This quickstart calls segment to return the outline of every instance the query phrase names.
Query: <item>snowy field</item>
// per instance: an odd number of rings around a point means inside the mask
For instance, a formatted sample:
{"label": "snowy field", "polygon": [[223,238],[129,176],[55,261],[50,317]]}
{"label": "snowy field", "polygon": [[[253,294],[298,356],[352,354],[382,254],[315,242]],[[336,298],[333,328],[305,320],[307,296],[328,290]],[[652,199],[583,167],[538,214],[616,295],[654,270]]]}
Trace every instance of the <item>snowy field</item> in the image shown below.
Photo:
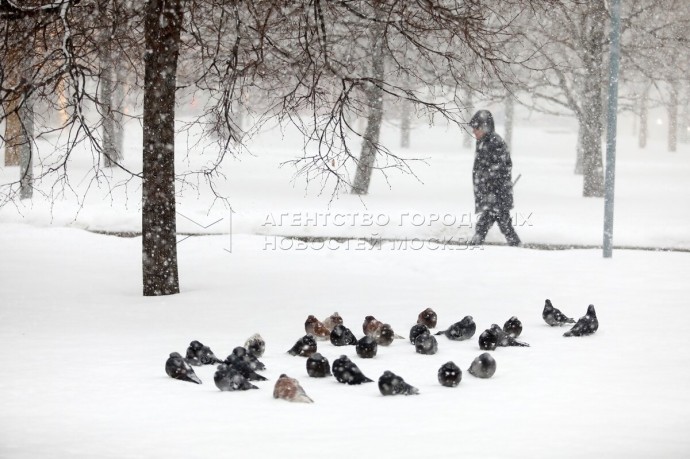
{"label": "snowy field", "polygon": [[[461,148],[461,134],[449,129],[420,127],[413,132],[411,156],[428,158],[414,170],[420,179],[392,174],[389,186],[375,176],[371,195],[363,201],[351,196],[320,195],[277,164],[292,157],[301,141],[277,130],[255,140],[254,154],[228,162],[222,190],[229,194],[235,214],[213,202],[205,189],[187,191],[178,200],[179,231],[221,233],[178,241],[181,295],[145,299],[141,294],[141,241],[83,231],[139,231],[140,190],[135,182],[108,195],[105,185],[91,189],[80,212],[73,196],[58,197],[52,206],[36,198],[32,204],[0,208],[0,334],[7,350],[0,356],[4,374],[0,382],[0,458],[61,458],[356,457],[626,457],[689,457],[690,449],[690,337],[685,328],[690,321],[690,253],[616,249],[613,259],[603,259],[599,249],[544,251],[496,246],[473,249],[414,244],[414,238],[462,237],[473,232],[469,226],[432,221],[432,216],[472,214],[471,150]],[[516,128],[513,151],[514,175],[524,174],[516,188],[518,232],[527,243],[600,245],[604,200],[581,198],[581,179],[572,174],[575,137],[567,127],[524,122]],[[660,137],[642,152],[628,133],[619,144],[615,245],[690,249],[690,147],[681,144],[678,153],[666,153]],[[477,323],[477,335],[467,342],[453,342],[439,335],[439,352],[432,356],[418,355],[408,340],[399,340],[370,360],[358,359],[353,348],[319,342],[319,351],[331,361],[345,353],[373,380],[389,369],[420,390],[419,396],[382,397],[375,382],[355,387],[306,376],[305,359],[285,353],[304,332],[303,323],[309,313],[322,319],[337,310],[359,338],[364,317],[372,314],[404,336],[426,306],[438,312],[440,330],[470,314]],[[265,381],[254,392],[221,392],[213,385],[213,366],[197,369],[202,386],[168,379],[163,366],[170,351],[183,353],[191,340],[203,341],[222,359],[256,331],[267,340]],[[465,371],[480,352],[476,337],[493,323],[501,325],[514,314],[521,319],[528,348],[500,348],[492,353],[499,367],[490,380],[478,380]],[[570,317],[581,317],[590,303],[596,306],[601,328],[594,336],[569,339],[543,322],[541,313],[546,297]],[[362,241],[303,246],[278,236],[283,235],[408,237],[408,244],[385,242],[373,248]],[[299,380],[315,404],[293,404],[272,398],[273,383],[282,372]],[[294,219],[335,213],[390,220],[381,225],[321,224]],[[439,367],[451,359],[464,371],[458,388],[442,388],[435,377]],[[140,132],[128,126],[128,164],[136,169]],[[75,188],[82,195],[88,158],[74,158]],[[0,168],[3,183],[16,175],[16,168]],[[384,135],[395,147],[396,131],[389,125]],[[282,214],[292,219],[283,225],[271,224]],[[504,242],[494,228],[488,240]],[[205,225],[223,219],[205,230],[187,218]]]}

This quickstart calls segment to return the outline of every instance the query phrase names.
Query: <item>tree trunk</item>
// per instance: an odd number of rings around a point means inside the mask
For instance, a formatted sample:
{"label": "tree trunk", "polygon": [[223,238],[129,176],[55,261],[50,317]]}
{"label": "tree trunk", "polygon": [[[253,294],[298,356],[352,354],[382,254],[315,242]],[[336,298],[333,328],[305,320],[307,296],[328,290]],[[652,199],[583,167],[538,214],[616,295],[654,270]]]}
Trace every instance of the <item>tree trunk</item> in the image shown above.
{"label": "tree trunk", "polygon": [[668,152],[677,152],[678,128],[678,93],[676,85],[672,83],[671,88],[670,100],[668,107],[669,128],[668,135]]}
{"label": "tree trunk", "polygon": [[648,85],[643,92],[641,96],[640,105],[640,125],[639,130],[638,145],[640,149],[644,149],[647,145],[648,133],[648,101],[650,86]]}
{"label": "tree trunk", "polygon": [[148,0],[145,9],[145,35],[146,49],[145,58],[143,134],[142,242],[143,248],[143,292],[145,296],[165,295],[179,293],[179,282],[177,265],[176,234],[175,175],[174,167],[175,101],[176,78],[180,36],[183,16],[181,0]]}
{"label": "tree trunk", "polygon": [[[465,91],[465,96],[464,105],[467,110],[469,115],[472,116],[473,104],[473,97],[472,92],[468,87]],[[473,142],[474,138],[472,134],[471,129],[469,132],[465,130],[465,134],[463,137],[463,148],[468,149],[473,147]]]}
{"label": "tree trunk", "polygon": [[20,151],[22,127],[19,112],[19,99],[13,98],[7,102],[5,109],[5,135],[4,139],[5,147],[5,166],[18,166],[20,163]]}
{"label": "tree trunk", "polygon": [[[115,86],[113,96],[113,104],[114,108],[113,112],[114,128],[114,138],[113,142],[116,155],[118,161],[124,160],[124,114],[127,109],[125,101],[125,87],[127,83],[127,74],[124,66],[117,66]],[[110,54],[117,62],[120,58],[119,52],[114,55]]]}
{"label": "tree trunk", "polygon": [[[30,199],[33,195],[33,152],[34,124],[33,101],[30,93],[25,93],[19,112],[19,117],[21,125],[19,149],[20,183],[20,199]],[[23,62],[27,65],[24,72],[27,79],[30,78],[30,71],[32,58],[28,53]]]}
{"label": "tree trunk", "polygon": [[505,102],[505,137],[504,139],[509,149],[511,149],[512,145],[513,128],[514,118],[514,99],[512,94],[508,93]]}
{"label": "tree trunk", "polygon": [[684,96],[681,103],[681,112],[679,126],[679,141],[682,143],[688,143],[689,139],[690,119],[689,107],[690,105],[690,81],[685,81],[685,87]]}
{"label": "tree trunk", "polygon": [[583,175],[583,169],[584,171],[583,163],[583,159],[584,155],[583,151],[584,137],[584,128],[581,122],[578,122],[578,130],[576,162],[574,172],[578,175]]}
{"label": "tree trunk", "polygon": [[602,117],[602,68],[605,21],[607,16],[603,0],[596,0],[591,3],[587,21],[587,34],[584,41],[584,69],[586,73],[583,84],[583,92],[581,122],[584,130],[583,137],[583,197],[604,197],[604,178],[602,158],[602,136],[603,132]]}
{"label": "tree trunk", "polygon": [[[375,163],[383,114],[383,91],[381,87],[384,76],[383,31],[382,22],[377,22],[370,27],[370,35],[372,66],[372,79],[379,84],[369,83],[367,90],[369,109],[366,128],[363,139],[361,152],[352,189],[352,194],[364,195],[368,194],[368,190]],[[377,9],[376,14],[378,18],[381,10]]]}
{"label": "tree trunk", "polygon": [[[19,105],[21,97],[11,94],[4,107],[5,117],[5,131],[3,140],[5,148],[5,166],[18,166],[20,163],[20,149],[22,133],[22,129],[19,111]],[[16,87],[19,80],[19,76],[17,70],[19,66],[20,60],[17,52],[9,54],[5,57],[4,66],[4,75],[3,87]]]}
{"label": "tree trunk", "polygon": [[[99,49],[99,58],[101,66],[100,89],[99,97],[101,106],[102,118],[102,149],[103,163],[105,167],[113,167],[117,162],[117,154],[114,143],[114,120],[112,108],[113,96],[113,76],[112,61],[110,53],[110,47],[107,38],[101,41]],[[109,30],[106,29],[105,35],[109,35]]]}
{"label": "tree trunk", "polygon": [[400,144],[402,148],[409,148],[410,146],[411,115],[411,102],[407,99],[403,99],[402,103],[401,114],[401,144]]}

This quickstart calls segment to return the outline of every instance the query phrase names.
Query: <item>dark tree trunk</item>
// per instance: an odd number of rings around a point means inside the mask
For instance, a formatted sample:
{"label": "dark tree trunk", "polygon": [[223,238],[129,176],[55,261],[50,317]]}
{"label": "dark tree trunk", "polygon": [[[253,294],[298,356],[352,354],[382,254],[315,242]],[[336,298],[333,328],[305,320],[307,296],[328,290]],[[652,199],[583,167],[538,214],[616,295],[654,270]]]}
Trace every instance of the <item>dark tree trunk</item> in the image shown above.
{"label": "dark tree trunk", "polygon": [[[372,78],[376,83],[369,83],[367,90],[367,96],[369,107],[366,127],[362,144],[362,148],[352,189],[352,194],[367,195],[375,163],[383,114],[383,91],[381,86],[384,76],[383,31],[382,22],[377,22],[370,28],[370,35],[372,66]],[[376,10],[378,18],[380,10]]]}
{"label": "dark tree trunk", "polygon": [[587,29],[584,44],[584,68],[586,73],[583,84],[583,97],[581,118],[580,122],[583,130],[583,197],[604,197],[604,178],[602,158],[602,137],[603,133],[602,114],[603,107],[602,98],[602,67],[605,24],[607,16],[603,0],[594,0],[590,5],[587,20]]}
{"label": "dark tree trunk", "polygon": [[143,277],[143,291],[145,296],[165,295],[179,293],[179,282],[177,265],[174,151],[175,93],[180,34],[183,19],[182,0],[149,0],[146,5],[145,16],[145,37],[146,47],[145,60],[143,134],[143,200],[142,211]]}

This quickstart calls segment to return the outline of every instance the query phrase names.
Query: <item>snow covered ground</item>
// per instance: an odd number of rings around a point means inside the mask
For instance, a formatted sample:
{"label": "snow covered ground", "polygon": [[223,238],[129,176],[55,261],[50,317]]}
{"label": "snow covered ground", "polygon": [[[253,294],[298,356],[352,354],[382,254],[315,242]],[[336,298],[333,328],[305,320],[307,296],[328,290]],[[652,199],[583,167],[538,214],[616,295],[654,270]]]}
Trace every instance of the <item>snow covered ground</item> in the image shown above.
{"label": "snow covered ground", "polygon": [[[301,143],[293,134],[275,131],[255,140],[255,154],[226,164],[227,182],[221,184],[233,205],[232,233],[180,240],[178,247],[182,294],[149,299],[141,296],[141,240],[97,234],[81,230],[139,231],[139,188],[133,183],[108,194],[105,186],[92,188],[80,212],[73,196],[58,197],[52,205],[41,200],[0,209],[0,330],[6,350],[0,356],[0,458],[79,458],[336,457],[688,457],[690,453],[690,362],[689,253],[616,250],[612,259],[603,259],[600,250],[541,251],[497,246],[474,249],[418,243],[414,238],[469,236],[472,227],[456,224],[472,212],[471,177],[472,150],[461,149],[461,135],[451,129],[418,127],[409,155],[429,158],[415,170],[422,182],[407,176],[390,176],[391,188],[377,176],[369,198],[319,196],[279,163],[292,157]],[[572,174],[575,135],[565,126],[523,124],[515,130],[514,175],[524,174],[516,188],[518,231],[524,241],[569,244],[601,244],[603,200],[581,198],[581,179]],[[631,135],[620,137],[614,243],[621,245],[690,249],[690,148],[682,144],[677,153],[666,153],[659,138],[645,151],[638,150]],[[306,376],[305,360],[285,353],[304,332],[303,323],[309,313],[322,319],[337,310],[359,338],[364,315],[374,315],[405,336],[425,307],[437,310],[440,330],[470,314],[479,328],[472,341],[452,342],[440,336],[438,355],[420,356],[407,340],[399,340],[370,360],[358,359],[353,347],[341,348],[319,341],[319,351],[331,361],[345,353],[373,380],[389,369],[420,389],[420,396],[382,397],[375,383],[352,387]],[[205,384],[196,385],[167,378],[163,366],[170,351],[183,353],[191,340],[200,340],[222,358],[256,331],[267,340],[265,382],[256,383],[261,389],[242,393],[219,392],[213,383],[211,366],[196,370]],[[494,378],[480,381],[465,371],[480,352],[476,337],[493,323],[501,325],[514,314],[521,319],[528,348],[500,348],[492,353],[499,366]],[[202,186],[197,195],[188,189],[178,201],[180,231],[226,233],[231,229],[227,209],[215,204]],[[581,317],[590,303],[596,305],[601,329],[589,338],[568,338],[544,323],[540,315],[546,297],[571,317]],[[354,241],[306,245],[278,237],[285,234],[304,235],[399,237],[408,240],[374,246]],[[299,380],[315,404],[292,404],[272,398],[273,383],[282,372]],[[435,377],[439,367],[451,359],[463,369],[463,379],[458,388],[442,388]],[[140,133],[132,127],[127,139],[129,165],[136,169]],[[80,179],[90,158],[76,158],[72,183],[79,196],[86,185]],[[313,224],[326,215],[349,215],[357,224]],[[0,169],[3,183],[16,175],[16,167]],[[394,146],[396,132],[390,126],[385,134]],[[186,217],[205,225],[224,219],[204,230]],[[503,242],[494,228],[489,240]]]}

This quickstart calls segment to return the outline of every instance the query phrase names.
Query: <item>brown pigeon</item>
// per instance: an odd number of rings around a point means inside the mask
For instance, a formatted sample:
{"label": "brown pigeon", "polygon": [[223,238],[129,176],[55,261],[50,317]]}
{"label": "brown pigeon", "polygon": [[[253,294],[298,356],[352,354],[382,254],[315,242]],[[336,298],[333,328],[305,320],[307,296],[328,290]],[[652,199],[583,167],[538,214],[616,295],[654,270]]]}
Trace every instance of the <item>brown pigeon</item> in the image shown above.
{"label": "brown pigeon", "polygon": [[313,403],[313,400],[307,396],[304,390],[296,379],[291,378],[284,374],[281,374],[275,385],[273,394],[274,398],[283,399],[292,402]]}

